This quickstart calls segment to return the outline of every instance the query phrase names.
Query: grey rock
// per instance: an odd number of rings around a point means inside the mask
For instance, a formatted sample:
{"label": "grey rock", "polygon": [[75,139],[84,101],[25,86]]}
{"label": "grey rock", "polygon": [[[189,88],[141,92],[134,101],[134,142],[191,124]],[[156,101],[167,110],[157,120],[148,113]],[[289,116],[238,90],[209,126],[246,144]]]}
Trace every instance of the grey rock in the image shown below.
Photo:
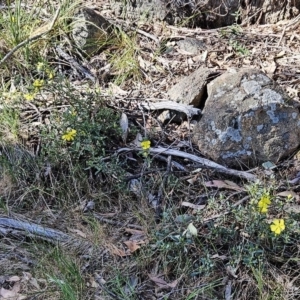
{"label": "grey rock", "polygon": [[206,49],[205,43],[202,41],[195,38],[186,37],[188,38],[181,40],[177,42],[178,48],[185,51],[192,55],[196,55],[200,53],[202,51]]}
{"label": "grey rock", "polygon": [[168,95],[170,99],[178,103],[189,105],[194,105],[195,107],[199,107],[204,94],[208,79],[211,74],[216,73],[215,70],[203,67],[198,69],[194,72],[189,75],[184,77],[168,91]]}
{"label": "grey rock", "polygon": [[97,53],[101,49],[105,46],[108,39],[113,33],[113,25],[106,20],[105,18],[98,14],[94,10],[87,8],[81,8],[75,15],[75,20],[72,25],[72,36],[75,43],[77,47],[83,51],[88,55],[92,55]]}
{"label": "grey rock", "polygon": [[[217,72],[215,70],[204,67],[198,69],[192,73],[188,76],[184,77],[168,91],[168,95],[171,100],[181,104],[192,105],[197,108],[201,106],[201,104],[204,100],[204,97],[206,89],[207,81],[210,75],[211,75]],[[165,121],[170,119],[174,122],[179,123],[186,119],[186,115],[175,111],[169,111],[168,113],[164,113]]]}
{"label": "grey rock", "polygon": [[298,107],[299,103],[289,98],[277,84],[262,72],[254,69],[243,69],[245,70],[227,72],[208,84],[208,98],[205,105],[202,118],[194,128],[193,135],[193,142],[197,144],[201,153],[211,158],[217,162],[231,167],[246,166],[252,167],[267,161],[275,162],[293,153],[300,144],[300,119]]}

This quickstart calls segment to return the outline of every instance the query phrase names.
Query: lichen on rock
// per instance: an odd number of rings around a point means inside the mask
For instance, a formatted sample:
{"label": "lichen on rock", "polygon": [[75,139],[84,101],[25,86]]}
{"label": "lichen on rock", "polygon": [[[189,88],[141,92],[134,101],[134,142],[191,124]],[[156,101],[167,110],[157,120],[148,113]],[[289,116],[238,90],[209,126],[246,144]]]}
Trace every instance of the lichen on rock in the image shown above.
{"label": "lichen on rock", "polygon": [[198,146],[200,151],[205,155],[222,164],[233,167],[242,166],[255,166],[266,161],[271,161],[275,163],[282,158],[287,156],[297,149],[300,143],[300,119],[298,107],[298,103],[289,98],[277,84],[262,72],[254,69],[244,69],[239,71],[233,70],[227,72],[208,84],[208,95],[201,119],[195,127],[193,133],[193,140]]}

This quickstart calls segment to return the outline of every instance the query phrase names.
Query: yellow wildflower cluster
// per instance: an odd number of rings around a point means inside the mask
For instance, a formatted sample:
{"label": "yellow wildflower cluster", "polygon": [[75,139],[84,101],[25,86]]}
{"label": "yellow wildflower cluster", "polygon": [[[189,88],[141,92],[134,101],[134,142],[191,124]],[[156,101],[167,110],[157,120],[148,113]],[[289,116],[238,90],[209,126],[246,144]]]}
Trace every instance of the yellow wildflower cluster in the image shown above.
{"label": "yellow wildflower cluster", "polygon": [[147,150],[150,148],[151,142],[149,140],[145,140],[141,142],[141,146],[143,150]]}
{"label": "yellow wildflower cluster", "polygon": [[44,80],[42,79],[37,79],[33,82],[33,86],[34,86],[36,90],[40,90],[43,86],[44,84]]}
{"label": "yellow wildflower cluster", "polygon": [[[34,88],[34,92],[28,93],[23,94],[23,97],[28,101],[33,101],[36,96],[36,95],[42,88],[45,84],[45,83],[44,79],[36,79],[32,84]],[[36,69],[39,73],[43,72],[47,74],[49,81],[50,82],[54,77],[54,72],[43,62],[38,62],[36,66]]]}
{"label": "yellow wildflower cluster", "polygon": [[44,80],[37,79],[33,82],[34,92],[28,93],[23,94],[23,96],[27,101],[31,101],[34,100],[35,97],[37,93],[37,91],[38,93],[44,84]]}
{"label": "yellow wildflower cluster", "polygon": [[145,157],[147,157],[149,153],[149,150],[151,143],[149,140],[145,140],[141,142],[141,146],[143,150],[142,155]]}
{"label": "yellow wildflower cluster", "polygon": [[74,129],[69,129],[69,131],[68,129],[64,135],[62,135],[62,139],[68,142],[71,141],[73,141],[77,133],[78,132]]}
{"label": "yellow wildflower cluster", "polygon": [[271,231],[275,233],[275,235],[279,235],[285,228],[285,226],[284,219],[274,219],[271,225],[270,226]]}
{"label": "yellow wildflower cluster", "polygon": [[35,97],[35,93],[27,93],[23,95],[26,100],[28,101],[32,101]]}
{"label": "yellow wildflower cluster", "polygon": [[264,193],[258,203],[258,208],[259,212],[263,213],[267,213],[268,211],[269,205],[271,204],[270,195],[267,193],[265,193],[265,195]]}
{"label": "yellow wildflower cluster", "polygon": [[[264,192],[264,193],[261,197],[258,203],[258,211],[261,213],[267,213],[269,208],[269,206],[271,203],[270,195],[268,192]],[[272,222],[271,226],[270,224],[270,230],[276,234],[274,235],[278,235],[281,234],[282,231],[285,230],[285,224],[284,219],[274,219]],[[289,195],[287,198],[290,199]]]}

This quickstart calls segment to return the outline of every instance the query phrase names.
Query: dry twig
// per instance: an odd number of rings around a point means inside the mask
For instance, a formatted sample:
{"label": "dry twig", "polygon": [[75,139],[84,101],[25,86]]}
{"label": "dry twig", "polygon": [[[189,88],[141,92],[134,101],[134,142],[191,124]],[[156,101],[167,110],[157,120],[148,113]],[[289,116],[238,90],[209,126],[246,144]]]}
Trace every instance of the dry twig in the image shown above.
{"label": "dry twig", "polygon": [[141,105],[145,108],[151,110],[155,110],[168,109],[182,112],[186,114],[189,118],[195,115],[197,115],[201,113],[201,110],[197,108],[194,108],[193,105],[187,105],[178,103],[171,101],[161,101],[163,102],[158,102],[152,103],[142,102]]}
{"label": "dry twig", "polygon": [[0,217],[0,235],[4,236],[11,235],[18,237],[26,236],[32,238],[36,238],[48,241],[48,242],[56,244],[59,243],[63,246],[68,247],[72,247],[75,251],[75,249],[80,252],[85,252],[89,250],[92,246],[90,243],[79,238],[76,238],[72,236],[57,230],[45,227],[34,223],[16,220],[11,218],[6,218]]}
{"label": "dry twig", "polygon": [[[248,180],[249,181],[255,181],[257,180],[257,176],[247,172],[227,168],[219,164],[207,159],[199,157],[198,156],[174,149],[170,149],[162,147],[158,147],[156,148],[151,148],[150,147],[149,152],[153,154],[162,154],[175,156],[188,159],[192,161],[196,162],[207,167],[215,170],[218,172],[228,174],[235,176],[238,176]],[[140,151],[141,149],[122,148],[117,151],[118,153],[135,150],[139,150]]]}
{"label": "dry twig", "polygon": [[156,147],[158,148],[150,148],[150,153],[157,154],[163,154],[176,156],[188,159],[206,166],[206,167],[214,169],[218,172],[232,175],[241,177],[246,179],[250,181],[255,181],[258,179],[255,175],[248,173],[244,171],[240,171],[228,168],[225,167],[210,160],[203,158],[184,152],[178,150],[165,148],[161,147]]}

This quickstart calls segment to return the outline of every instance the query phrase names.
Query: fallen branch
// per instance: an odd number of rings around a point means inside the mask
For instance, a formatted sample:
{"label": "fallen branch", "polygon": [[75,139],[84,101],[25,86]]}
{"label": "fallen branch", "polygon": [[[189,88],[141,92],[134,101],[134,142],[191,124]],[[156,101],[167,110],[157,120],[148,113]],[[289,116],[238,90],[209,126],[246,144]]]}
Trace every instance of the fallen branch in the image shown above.
{"label": "fallen branch", "polygon": [[[195,155],[184,152],[178,150],[160,147],[156,147],[158,148],[151,148],[150,147],[149,152],[153,154],[160,154],[171,155],[188,159],[192,161],[196,162],[209,168],[212,169],[216,170],[218,172],[227,174],[235,176],[241,177],[250,181],[255,181],[257,180],[257,176],[247,172],[227,168],[219,164],[207,159],[199,157]],[[118,150],[118,153],[135,150],[136,149],[126,148],[122,148]]]}
{"label": "fallen branch", "polygon": [[71,247],[77,250],[77,251],[84,252],[91,248],[91,244],[87,242],[80,239],[75,238],[58,230],[51,229],[37,224],[28,222],[16,220],[11,218],[0,218],[0,235],[4,236],[11,235],[19,237],[24,236],[41,239],[56,244],[61,242],[62,246]]}
{"label": "fallen branch", "polygon": [[186,114],[188,116],[186,117],[191,117],[195,115],[197,115],[201,113],[201,110],[197,108],[194,108],[193,105],[187,105],[178,103],[171,101],[163,101],[161,102],[156,102],[152,103],[146,102],[142,102],[141,105],[145,108],[149,110],[153,110],[168,109],[182,112]]}
{"label": "fallen branch", "polygon": [[250,181],[255,181],[258,179],[255,175],[242,171],[227,168],[219,164],[207,159],[203,158],[184,152],[178,150],[165,148],[161,147],[156,147],[158,148],[150,148],[150,153],[159,154],[163,154],[177,156],[179,157],[186,158],[193,161],[212,169],[216,170],[217,172],[224,173],[244,178]]}

